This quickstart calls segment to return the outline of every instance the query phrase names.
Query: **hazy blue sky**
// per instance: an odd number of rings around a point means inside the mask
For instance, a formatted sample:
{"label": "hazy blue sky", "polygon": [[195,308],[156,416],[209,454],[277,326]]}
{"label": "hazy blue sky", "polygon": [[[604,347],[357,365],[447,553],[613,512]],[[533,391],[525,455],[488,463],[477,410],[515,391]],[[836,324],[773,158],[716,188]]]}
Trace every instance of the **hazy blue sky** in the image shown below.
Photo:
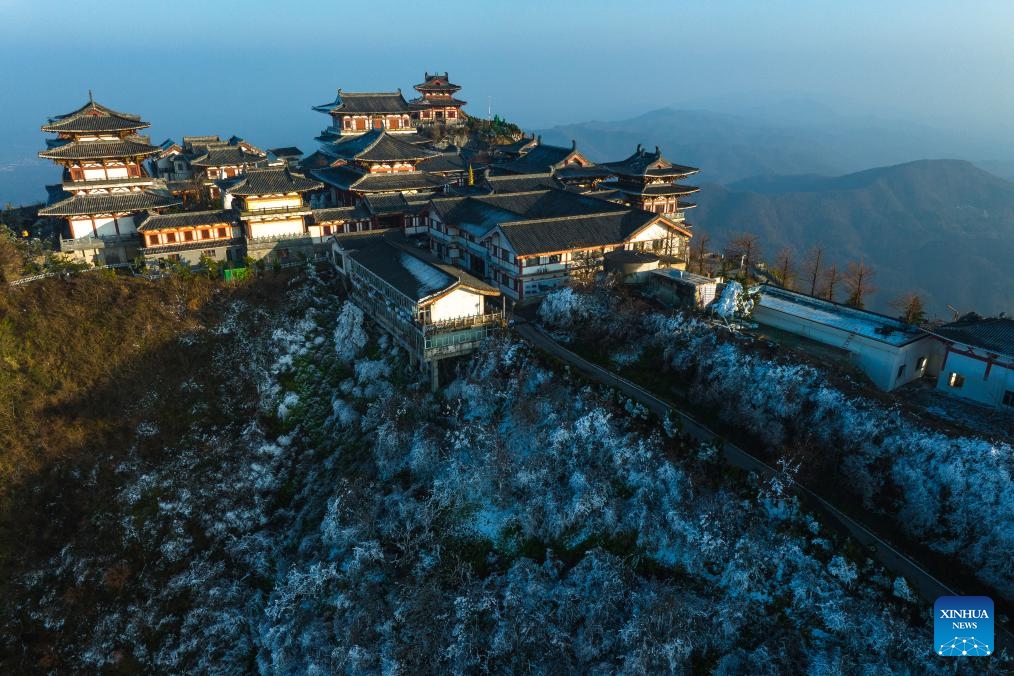
{"label": "hazy blue sky", "polygon": [[34,154],[45,142],[39,127],[49,115],[70,111],[85,101],[89,87],[108,106],[144,115],[154,141],[201,133],[239,134],[262,146],[295,144],[308,151],[327,118],[308,109],[332,98],[335,90],[410,90],[425,70],[449,70],[472,114],[484,114],[491,96],[493,111],[530,127],[594,119],[618,119],[665,106],[735,110],[791,97],[813,99],[844,113],[870,113],[941,126],[1001,134],[1009,146],[1014,133],[1014,2],[761,0],[621,2],[614,0],[384,3],[181,0],[159,3],[127,3],[0,0],[3,124],[0,130],[0,162]]}

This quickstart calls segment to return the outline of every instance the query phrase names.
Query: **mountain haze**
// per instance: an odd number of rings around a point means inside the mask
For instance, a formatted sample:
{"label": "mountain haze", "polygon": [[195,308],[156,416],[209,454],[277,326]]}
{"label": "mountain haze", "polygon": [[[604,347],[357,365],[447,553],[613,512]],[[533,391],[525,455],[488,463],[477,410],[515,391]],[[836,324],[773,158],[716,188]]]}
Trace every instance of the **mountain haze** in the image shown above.
{"label": "mountain haze", "polygon": [[829,261],[864,260],[875,269],[877,294],[871,298],[870,306],[887,311],[889,301],[911,290],[924,296],[930,314],[948,317],[948,303],[962,312],[974,310],[982,314],[1014,311],[1014,184],[960,160],[924,160],[833,177],[812,175],[766,176],[745,179],[726,186],[704,185],[692,221],[721,245],[734,233],[751,232],[760,236],[767,258],[772,260],[782,247],[793,246],[799,260],[811,245],[822,244]]}
{"label": "mountain haze", "polygon": [[905,121],[883,119],[869,115],[843,115],[812,101],[800,100],[738,110],[733,113],[708,110],[661,108],[633,118],[611,122],[592,121],[558,126],[541,132],[546,143],[569,144],[572,139],[593,161],[606,161],[626,157],[640,143],[648,147],[659,145],[670,160],[701,168],[700,181],[725,184],[753,176],[776,174],[813,174],[836,175],[920,159],[945,157],[990,158],[994,167],[1014,167],[1014,155],[999,158],[995,140],[981,137],[975,130],[942,130]]}

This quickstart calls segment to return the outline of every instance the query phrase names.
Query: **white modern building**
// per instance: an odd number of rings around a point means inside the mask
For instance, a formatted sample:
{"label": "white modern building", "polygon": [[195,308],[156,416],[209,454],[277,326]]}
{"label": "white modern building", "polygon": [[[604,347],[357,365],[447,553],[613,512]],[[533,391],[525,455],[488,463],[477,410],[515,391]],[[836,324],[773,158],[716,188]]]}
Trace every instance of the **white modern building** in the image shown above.
{"label": "white modern building", "polygon": [[887,316],[847,306],[769,285],[761,285],[758,301],[751,317],[759,323],[847,351],[856,365],[882,390],[889,391],[936,370],[942,359],[943,351],[939,342],[923,330]]}
{"label": "white modern building", "polygon": [[1014,320],[1006,317],[984,318],[972,314],[933,330],[933,334],[943,346],[944,353],[937,381],[937,388],[950,394],[973,400],[990,406],[1014,409]]}

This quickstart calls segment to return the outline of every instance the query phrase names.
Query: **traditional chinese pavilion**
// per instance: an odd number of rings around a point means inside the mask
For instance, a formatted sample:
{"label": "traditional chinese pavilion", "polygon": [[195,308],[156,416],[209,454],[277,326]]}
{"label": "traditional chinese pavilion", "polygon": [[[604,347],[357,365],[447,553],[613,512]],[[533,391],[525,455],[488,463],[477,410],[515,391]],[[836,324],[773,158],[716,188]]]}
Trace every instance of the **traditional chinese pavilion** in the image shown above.
{"label": "traditional chinese pavilion", "polygon": [[450,82],[447,72],[430,74],[427,71],[424,75],[424,82],[413,87],[422,96],[412,100],[409,104],[411,111],[411,118],[421,124],[440,122],[450,125],[463,123],[466,116],[461,109],[468,102],[455,98],[455,94],[462,88]]}
{"label": "traditional chinese pavilion", "polygon": [[39,153],[40,157],[51,159],[63,168],[62,191],[54,191],[56,197],[39,215],[65,218],[67,223],[66,237],[61,238],[61,250],[95,264],[125,263],[133,259],[137,248],[137,222],[149,212],[179,204],[179,200],[164,190],[164,185],[149,176],[143,166],[145,159],[159,153],[161,149],[150,144],[149,139],[138,135],[138,131],[151,126],[138,116],[115,111],[96,102],[90,97],[84,106],[70,113],[51,118],[41,130],[57,134],[47,141],[47,149]]}
{"label": "traditional chinese pavilion", "polygon": [[233,210],[207,210],[159,214],[150,214],[140,221],[138,230],[142,238],[140,253],[148,261],[168,260],[195,266],[202,263],[202,258],[219,261],[242,261],[246,250],[238,217]]}
{"label": "traditional chinese pavilion", "polygon": [[248,256],[258,259],[272,253],[277,259],[286,259],[297,253],[311,253],[314,245],[322,243],[321,234],[310,218],[311,210],[304,198],[305,193],[323,188],[322,184],[292,171],[286,165],[260,168],[248,168],[243,176],[220,184],[224,194],[224,207],[236,210],[245,230]]}
{"label": "traditional chinese pavilion", "polygon": [[360,134],[379,128],[395,132],[414,132],[416,127],[412,122],[409,105],[401,93],[400,89],[394,92],[360,93],[348,92],[338,89],[335,101],[312,107],[314,110],[327,114],[332,118],[332,125],[323,131],[318,140],[327,141],[334,137]]}
{"label": "traditional chinese pavilion", "polygon": [[310,170],[310,174],[328,186],[329,190],[327,197],[320,206],[365,206],[372,214],[372,228],[401,226],[407,228],[417,227],[418,210],[429,197],[457,181],[455,177],[419,170],[419,164],[427,159],[438,157],[438,153],[404,141],[381,128],[361,135],[340,138],[331,143],[323,144],[318,154],[319,164]]}
{"label": "traditional chinese pavilion", "polygon": [[677,182],[698,172],[697,168],[675,164],[666,159],[656,145],[655,152],[648,152],[639,144],[633,154],[622,161],[601,164],[616,178],[601,183],[598,187],[617,191],[619,200],[633,207],[662,214],[676,222],[684,221],[684,211],[697,205],[684,199],[688,195],[698,192],[699,187],[682,185]]}

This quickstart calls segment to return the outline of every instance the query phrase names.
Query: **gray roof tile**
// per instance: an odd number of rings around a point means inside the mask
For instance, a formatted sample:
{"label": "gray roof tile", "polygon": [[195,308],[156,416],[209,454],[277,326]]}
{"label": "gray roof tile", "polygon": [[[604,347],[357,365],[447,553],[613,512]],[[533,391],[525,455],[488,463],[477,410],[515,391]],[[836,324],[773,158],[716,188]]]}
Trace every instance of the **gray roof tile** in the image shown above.
{"label": "gray roof tile", "polygon": [[230,194],[244,196],[279,194],[295,192],[303,192],[324,187],[322,183],[308,179],[302,175],[290,171],[287,166],[280,167],[249,168],[243,176],[226,188]]}
{"label": "gray roof tile", "polygon": [[80,133],[99,132],[115,132],[130,131],[149,127],[149,123],[142,121],[140,116],[117,112],[91,100],[82,107],[70,113],[50,118],[49,123],[42,127],[42,131],[53,132]]}
{"label": "gray roof tile", "polygon": [[407,113],[409,109],[408,105],[400,91],[367,93],[345,92],[339,89],[335,100],[330,103],[314,106],[314,110],[327,113],[333,112],[354,114],[383,113]]}
{"label": "gray roof tile", "polygon": [[634,177],[683,177],[699,172],[698,168],[674,164],[665,158],[657,146],[652,154],[639,145],[632,155],[621,161],[604,163],[602,166],[619,175]]}
{"label": "gray roof tile", "polygon": [[325,152],[339,158],[368,162],[416,162],[439,154],[407,142],[383,130],[373,130],[357,136],[341,137],[324,149]]}
{"label": "gray roof tile", "polygon": [[161,150],[157,147],[152,145],[139,137],[127,137],[129,138],[113,141],[74,141],[56,146],[39,153],[39,157],[51,159],[98,159],[145,156],[156,154]]}
{"label": "gray roof tile", "polygon": [[962,318],[955,322],[943,325],[932,332],[949,339],[998,353],[1010,357],[1014,357],[1014,319],[1005,317],[983,318],[973,313]]}
{"label": "gray roof tile", "polygon": [[128,213],[157,208],[163,208],[180,204],[181,200],[167,193],[147,190],[139,192],[117,193],[102,195],[78,195],[56,203],[39,210],[39,214],[45,216],[63,216],[114,213]]}
{"label": "gray roof tile", "polygon": [[562,251],[573,249],[619,244],[636,231],[658,218],[657,214],[636,210],[628,210],[623,213],[606,213],[510,222],[500,224],[500,228],[517,255],[521,256]]}
{"label": "gray roof tile", "polygon": [[142,232],[156,230],[186,227],[193,227],[205,225],[230,224],[238,223],[237,214],[231,210],[213,210],[209,211],[182,212],[167,214],[149,214],[136,228]]}

